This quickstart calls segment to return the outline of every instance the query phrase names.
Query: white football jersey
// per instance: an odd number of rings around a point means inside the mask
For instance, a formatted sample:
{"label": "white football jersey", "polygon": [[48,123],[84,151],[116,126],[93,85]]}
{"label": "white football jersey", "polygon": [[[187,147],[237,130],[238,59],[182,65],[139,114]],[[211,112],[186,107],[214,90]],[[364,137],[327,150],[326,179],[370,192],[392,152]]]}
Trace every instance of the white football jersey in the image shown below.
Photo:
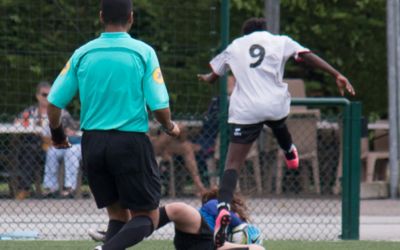
{"label": "white football jersey", "polygon": [[269,120],[278,120],[288,116],[290,109],[290,95],[288,91],[287,84],[283,82],[284,67],[287,60],[293,56],[297,59],[298,54],[309,50],[287,36],[278,35],[274,35],[266,31],[259,31],[241,37],[236,39],[221,53],[214,58],[210,63],[212,70],[218,75],[223,75],[230,69],[236,79],[236,83],[230,99],[229,112],[229,123],[243,124],[253,124]]}

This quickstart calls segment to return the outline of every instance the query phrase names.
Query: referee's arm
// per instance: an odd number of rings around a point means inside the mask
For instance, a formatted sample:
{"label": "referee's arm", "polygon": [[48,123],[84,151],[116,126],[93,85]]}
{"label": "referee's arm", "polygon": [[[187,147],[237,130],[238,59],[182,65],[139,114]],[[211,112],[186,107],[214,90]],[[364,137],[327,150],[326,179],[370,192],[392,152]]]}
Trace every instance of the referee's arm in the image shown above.
{"label": "referee's arm", "polygon": [[180,130],[178,126],[171,120],[171,113],[169,108],[163,108],[165,109],[153,110],[153,113],[157,121],[161,124],[164,129],[165,132],[169,135],[175,137],[179,136],[180,132]]}
{"label": "referee's arm", "polygon": [[60,125],[61,127],[61,109],[51,103],[49,103],[48,108],[48,113],[49,125],[51,129],[54,129],[59,127]]}
{"label": "referee's arm", "polygon": [[49,125],[50,127],[52,141],[55,148],[60,149],[67,148],[71,147],[71,145],[68,141],[61,123],[61,114],[62,110],[56,106],[50,103],[49,103],[47,112],[48,112]]}
{"label": "referee's arm", "polygon": [[71,147],[65,134],[62,126],[61,119],[62,108],[64,108],[72,99],[78,91],[78,82],[73,62],[73,57],[71,57],[55,81],[51,88],[50,93],[47,99],[49,103],[47,110],[48,117],[51,134],[51,137],[54,147],[59,149]]}

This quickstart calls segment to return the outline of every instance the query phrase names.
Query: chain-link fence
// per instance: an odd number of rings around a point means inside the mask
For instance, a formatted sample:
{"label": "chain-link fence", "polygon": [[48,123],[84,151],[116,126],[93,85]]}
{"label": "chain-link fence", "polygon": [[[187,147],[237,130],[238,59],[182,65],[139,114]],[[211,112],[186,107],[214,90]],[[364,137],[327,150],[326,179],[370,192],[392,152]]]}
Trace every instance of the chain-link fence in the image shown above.
{"label": "chain-link fence", "polygon": [[[251,150],[240,175],[238,189],[245,195],[252,221],[262,229],[268,239],[287,239],[330,240],[337,239],[341,232],[341,198],[334,193],[340,156],[340,142],[339,117],[333,117],[329,122],[321,118],[319,110],[306,110],[306,113],[295,113],[288,118],[287,123],[300,154],[300,167],[298,171],[288,170],[285,166],[283,155],[270,131],[266,128]],[[81,176],[81,169],[74,177],[78,182],[73,196],[63,196],[62,189],[58,189],[52,196],[39,191],[38,187],[43,187],[43,173],[46,160],[40,157],[34,158],[34,153],[40,146],[40,142],[33,146],[30,133],[24,134],[21,129],[17,134],[3,135],[2,146],[3,152],[7,152],[1,166],[14,167],[3,169],[2,188],[2,199],[0,206],[3,212],[1,216],[1,231],[5,232],[25,230],[40,232],[40,237],[48,239],[73,239],[87,238],[86,231],[91,228],[104,228],[107,221],[105,212],[97,209],[89,193],[85,176]],[[199,191],[193,180],[199,176],[191,172],[189,164],[193,164],[194,171],[198,170],[201,163],[198,151],[188,150],[189,156],[185,155],[185,151],[168,153],[168,161],[162,157],[169,149],[165,149],[159,157],[163,180],[163,203],[180,200],[199,207],[201,201],[195,196]],[[209,158],[205,159],[205,165],[198,180],[205,188],[218,180],[213,172],[213,166],[218,166],[218,153],[210,152]],[[23,166],[28,169],[19,169],[21,172],[32,171],[28,176],[30,180],[29,196],[22,197],[16,188],[21,180],[16,169]],[[170,225],[152,237],[170,239],[173,233],[173,229]],[[193,142],[174,139],[172,143],[194,146]],[[54,173],[54,179],[63,184],[59,174]],[[185,125],[197,127],[201,122],[192,122]],[[61,167],[67,167],[65,158]],[[188,162],[193,155],[193,163]],[[22,165],[21,161],[29,161]],[[196,133],[192,129],[189,133]]]}
{"label": "chain-link fence", "polygon": [[[49,145],[47,126],[48,122],[43,107],[49,89],[46,84],[35,86],[43,79],[54,79],[75,48],[98,35],[99,24],[96,18],[99,5],[80,1],[55,0],[51,1],[5,1],[0,10],[1,17],[0,86],[3,97],[0,103],[0,196],[0,233],[31,231],[38,234],[40,239],[88,239],[87,230],[91,228],[105,228],[107,221],[106,212],[97,209],[91,196],[86,177],[81,167],[79,132],[74,133],[79,115],[79,101],[75,101],[67,108],[71,114],[63,113],[64,121],[70,125],[70,140],[75,144],[71,150],[56,151]],[[152,122],[150,134],[162,175],[163,204],[177,200],[186,202],[196,207],[200,206],[199,194],[205,189],[218,184],[219,148],[218,144],[219,124],[219,99],[216,87],[198,84],[195,74],[207,70],[208,61],[218,48],[219,7],[216,1],[160,1],[136,1],[135,19],[137,24],[132,31],[133,35],[151,44],[157,51],[170,94],[174,116],[182,128],[182,135],[175,140],[158,131],[158,125]],[[240,174],[238,190],[246,196],[252,221],[262,229],[266,239],[288,239],[327,240],[337,239],[341,232],[341,207],[339,175],[341,152],[341,109],[308,109],[299,107],[294,109],[287,122],[300,154],[300,169],[295,171],[287,170],[282,153],[270,131],[266,128],[251,150]],[[153,238],[171,239],[174,229],[170,225],[154,234]]]}

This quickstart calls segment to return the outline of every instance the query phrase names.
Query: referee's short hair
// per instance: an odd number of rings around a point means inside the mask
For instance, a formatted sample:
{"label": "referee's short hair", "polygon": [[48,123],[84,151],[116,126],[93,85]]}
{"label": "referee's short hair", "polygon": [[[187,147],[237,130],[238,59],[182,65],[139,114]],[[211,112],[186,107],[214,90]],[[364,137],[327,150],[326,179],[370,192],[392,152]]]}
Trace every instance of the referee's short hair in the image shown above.
{"label": "referee's short hair", "polygon": [[128,21],[130,17],[130,15],[132,11],[132,0],[101,0],[101,6],[102,16],[105,24],[123,25],[127,24]]}
{"label": "referee's short hair", "polygon": [[266,19],[264,18],[256,18],[254,17],[247,20],[243,23],[242,30],[242,34],[245,35],[251,34],[252,32],[259,31],[265,31],[267,30],[267,26]]}

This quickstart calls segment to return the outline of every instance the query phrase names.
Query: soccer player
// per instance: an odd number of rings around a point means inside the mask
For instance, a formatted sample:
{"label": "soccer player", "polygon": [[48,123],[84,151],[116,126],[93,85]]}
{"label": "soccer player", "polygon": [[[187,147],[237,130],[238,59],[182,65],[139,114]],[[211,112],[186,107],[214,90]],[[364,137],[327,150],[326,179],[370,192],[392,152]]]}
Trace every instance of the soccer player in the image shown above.
{"label": "soccer player", "polygon": [[169,99],[155,51],[148,45],[131,37],[127,32],[133,24],[132,0],[101,0],[100,20],[106,28],[99,38],[93,40],[76,50],[52,86],[48,99],[50,103],[48,111],[53,144],[59,148],[70,147],[60,123],[60,112],[72,99],[79,90],[81,106],[82,152],[84,168],[88,171],[89,184],[98,208],[107,208],[109,220],[105,244],[102,249],[124,249],[137,243],[153,233],[154,225],[158,225],[159,213],[158,209],[161,191],[159,169],[156,163],[153,148],[146,134],[149,128],[146,106],[149,107],[166,132],[172,136],[179,136],[180,129],[170,119]]}
{"label": "soccer player", "polygon": [[[173,242],[177,250],[214,250],[215,246],[213,240],[213,232],[215,220],[217,213],[217,200],[215,199],[217,195],[217,188],[203,193],[202,199],[203,206],[198,210],[187,204],[180,202],[174,202],[166,205],[160,208],[160,220],[157,229],[161,228],[169,222],[173,222],[175,226],[175,234]],[[246,233],[249,239],[248,242],[255,243],[247,245],[228,242],[218,249],[254,250],[265,249],[258,244],[262,244],[262,238],[260,230],[254,226],[249,224]],[[232,210],[231,213],[233,220],[230,226],[235,227],[248,222],[247,209],[244,200],[239,196],[236,193],[233,198]],[[90,231],[89,234],[94,241],[104,241],[104,233],[100,231]]]}
{"label": "soccer player", "polygon": [[259,135],[264,124],[271,128],[280,146],[285,152],[286,161],[288,169],[297,169],[299,164],[299,158],[285,122],[290,110],[290,95],[287,88],[287,84],[283,83],[284,66],[287,60],[292,57],[309,65],[327,72],[335,78],[337,86],[343,97],[345,89],[352,95],[356,95],[350,81],[325,61],[292,39],[288,36],[274,35],[266,31],[266,21],[262,18],[252,18],[244,22],[242,29],[243,36],[235,40],[221,53],[211,60],[210,65],[212,69],[211,73],[198,75],[199,80],[212,83],[230,69],[236,79],[236,84],[230,99],[229,112],[230,140],[225,167],[225,171],[220,185],[219,196],[219,214],[216,220],[215,241],[217,247],[223,245],[226,237],[226,229],[230,222],[229,210],[233,192],[236,186],[240,166],[242,166],[252,144]]}

